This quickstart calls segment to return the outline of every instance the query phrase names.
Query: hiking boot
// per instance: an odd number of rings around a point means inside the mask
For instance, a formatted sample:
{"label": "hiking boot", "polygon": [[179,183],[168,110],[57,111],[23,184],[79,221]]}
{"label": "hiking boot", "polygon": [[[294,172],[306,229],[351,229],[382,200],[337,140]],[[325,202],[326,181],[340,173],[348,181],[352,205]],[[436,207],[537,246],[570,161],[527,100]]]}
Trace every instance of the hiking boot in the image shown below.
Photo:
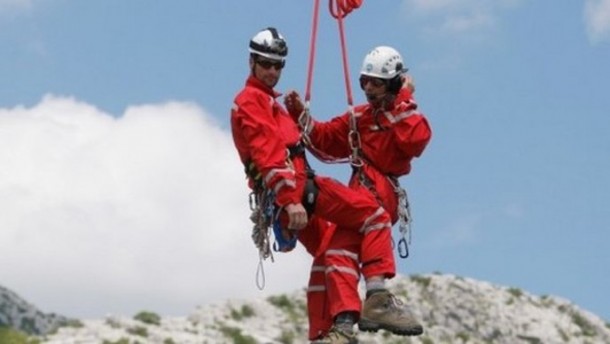
{"label": "hiking boot", "polygon": [[339,326],[333,326],[327,335],[322,338],[312,341],[311,344],[358,344],[358,339],[352,328],[339,328]]}
{"label": "hiking boot", "polygon": [[373,293],[366,298],[358,325],[361,331],[376,332],[380,329],[386,330],[398,335],[405,335],[410,336],[415,335],[419,335],[423,333],[423,327],[415,318],[413,314],[391,293],[386,290]]}

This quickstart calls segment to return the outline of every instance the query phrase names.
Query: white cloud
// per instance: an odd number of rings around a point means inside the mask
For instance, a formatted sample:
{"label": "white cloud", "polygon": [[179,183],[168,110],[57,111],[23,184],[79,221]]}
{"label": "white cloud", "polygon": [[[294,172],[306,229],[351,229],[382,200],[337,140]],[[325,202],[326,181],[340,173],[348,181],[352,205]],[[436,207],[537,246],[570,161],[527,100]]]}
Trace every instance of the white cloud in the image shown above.
{"label": "white cloud", "polygon": [[480,227],[484,215],[475,213],[466,213],[455,219],[454,219],[443,228],[441,228],[437,235],[433,238],[429,244],[436,249],[442,249],[465,246],[470,246],[477,243],[479,236]]}
{"label": "white cloud", "polygon": [[0,0],[0,14],[3,10],[16,9],[21,9],[23,8],[27,9],[31,8],[33,0]]}
{"label": "white cloud", "polygon": [[502,210],[503,214],[510,219],[522,219],[526,216],[526,211],[522,204],[516,203],[511,203],[506,205],[505,206]]}
{"label": "white cloud", "polygon": [[454,7],[456,6],[458,2],[451,0],[407,0],[408,4],[413,6],[415,9],[420,10],[428,11],[441,10]]}
{"label": "white cloud", "polygon": [[584,17],[587,33],[590,41],[594,44],[610,40],[610,0],[588,0],[585,2],[584,13]]}
{"label": "white cloud", "polygon": [[500,12],[505,9],[514,7],[519,5],[522,0],[410,0],[405,0],[404,5],[407,12],[418,18],[425,18],[426,24],[424,30],[430,33],[452,35],[468,33],[483,33],[496,26]]}
{"label": "white cloud", "polygon": [[447,17],[443,24],[439,27],[442,32],[460,33],[474,31],[475,31],[481,28],[492,27],[495,20],[489,12],[482,10],[473,10],[472,12],[462,15],[455,15]]}
{"label": "white cloud", "polygon": [[[243,171],[229,134],[213,122],[208,114],[195,104],[177,102],[129,107],[122,117],[113,117],[90,105],[69,98],[48,96],[32,108],[0,109],[0,283],[25,297],[44,310],[82,317],[99,317],[107,313],[132,314],[144,308],[164,314],[185,315],[198,305],[229,297],[248,297],[261,294],[254,284],[258,257],[250,238],[251,227]],[[301,249],[293,253],[276,255],[276,263],[265,262],[267,286],[263,294],[296,289],[306,285],[310,260]]]}

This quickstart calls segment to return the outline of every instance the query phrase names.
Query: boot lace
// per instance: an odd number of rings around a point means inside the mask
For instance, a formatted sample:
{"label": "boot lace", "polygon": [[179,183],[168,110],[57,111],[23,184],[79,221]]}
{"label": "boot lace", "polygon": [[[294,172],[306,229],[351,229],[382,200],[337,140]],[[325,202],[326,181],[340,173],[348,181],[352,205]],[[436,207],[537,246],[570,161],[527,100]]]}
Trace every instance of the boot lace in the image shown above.
{"label": "boot lace", "polygon": [[390,312],[399,314],[404,317],[412,316],[410,311],[403,302],[402,300],[401,300],[393,294],[392,293],[388,293],[388,298],[385,306]]}

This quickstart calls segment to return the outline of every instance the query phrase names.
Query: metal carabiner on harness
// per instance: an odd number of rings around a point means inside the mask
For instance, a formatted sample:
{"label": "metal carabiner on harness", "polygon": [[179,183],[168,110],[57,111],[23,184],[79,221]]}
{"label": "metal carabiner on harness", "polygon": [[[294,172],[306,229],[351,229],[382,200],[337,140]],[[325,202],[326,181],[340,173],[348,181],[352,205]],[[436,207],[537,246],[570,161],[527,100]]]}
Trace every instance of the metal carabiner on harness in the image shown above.
{"label": "metal carabiner on harness", "polygon": [[360,156],[361,141],[361,137],[357,127],[356,118],[354,112],[353,107],[350,106],[349,113],[350,129],[348,135],[348,141],[350,148],[351,152],[350,159],[350,163],[353,167],[358,168],[362,167],[364,163]]}
{"label": "metal carabiner on harness", "polygon": [[408,201],[408,197],[406,191],[399,185],[397,179],[395,184],[393,183],[396,192],[398,196],[398,204],[399,230],[402,236],[398,243],[398,253],[401,258],[407,258],[409,255],[409,250],[408,246],[411,242],[411,227],[412,219],[410,211],[410,206]]}

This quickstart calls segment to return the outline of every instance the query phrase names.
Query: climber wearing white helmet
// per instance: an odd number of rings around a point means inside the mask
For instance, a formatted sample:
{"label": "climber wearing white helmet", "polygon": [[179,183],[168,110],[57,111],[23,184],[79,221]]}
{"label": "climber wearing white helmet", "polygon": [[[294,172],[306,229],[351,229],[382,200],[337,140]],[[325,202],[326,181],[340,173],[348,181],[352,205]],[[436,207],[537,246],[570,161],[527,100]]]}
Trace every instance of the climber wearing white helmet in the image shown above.
{"label": "climber wearing white helmet", "polygon": [[[359,82],[368,102],[354,107],[353,110],[324,122],[315,121],[304,109],[304,105],[296,92],[290,92],[285,99],[285,104],[294,121],[301,125],[311,151],[324,160],[349,160],[353,171],[349,187],[375,200],[391,215],[392,226],[400,221],[401,234],[407,232],[410,221],[406,191],[399,185],[398,178],[411,172],[411,160],[422,154],[431,137],[431,129],[425,117],[418,110],[412,96],[413,87],[402,57],[395,48],[380,46],[371,50],[364,59],[360,72]],[[359,329],[363,331],[375,331],[382,329],[401,335],[419,335],[424,330],[412,313],[385,288],[385,278],[392,278],[395,274],[386,274],[380,277],[370,272],[368,258],[361,257],[360,270],[365,279],[367,295],[361,312],[357,313]],[[345,249],[348,254],[358,255],[361,248],[357,234],[353,234],[352,246]],[[400,252],[402,241],[408,255],[407,244],[403,237],[398,246]],[[387,232],[386,240],[392,242],[391,233]]]}
{"label": "climber wearing white helmet", "polygon": [[380,105],[382,101],[392,102],[394,97],[396,97],[403,86],[411,87],[413,92],[413,85],[409,78],[405,83],[406,73],[408,70],[404,65],[403,59],[398,51],[391,47],[385,46],[379,46],[370,51],[365,57],[360,72],[360,85],[366,96],[368,101],[375,105]]}

